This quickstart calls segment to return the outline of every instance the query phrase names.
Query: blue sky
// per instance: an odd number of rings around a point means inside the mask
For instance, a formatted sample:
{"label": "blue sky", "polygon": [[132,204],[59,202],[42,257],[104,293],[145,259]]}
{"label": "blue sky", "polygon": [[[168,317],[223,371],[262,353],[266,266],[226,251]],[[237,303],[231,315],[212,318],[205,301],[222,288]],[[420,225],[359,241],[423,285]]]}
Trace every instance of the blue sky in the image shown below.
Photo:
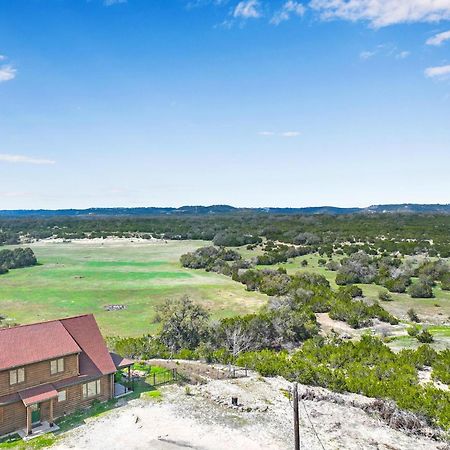
{"label": "blue sky", "polygon": [[307,0],[301,1],[167,0],[0,0],[0,209],[111,206],[172,206],[225,203],[240,206],[299,206],[320,205],[355,206],[398,202],[448,203],[450,199],[450,0]]}

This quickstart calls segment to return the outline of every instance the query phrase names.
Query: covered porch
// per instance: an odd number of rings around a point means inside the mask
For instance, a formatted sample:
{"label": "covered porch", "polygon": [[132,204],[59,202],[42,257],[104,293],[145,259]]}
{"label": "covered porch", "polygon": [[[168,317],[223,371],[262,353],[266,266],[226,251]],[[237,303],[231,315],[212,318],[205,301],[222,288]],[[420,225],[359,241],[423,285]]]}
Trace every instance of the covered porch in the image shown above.
{"label": "covered porch", "polygon": [[114,397],[117,398],[133,393],[133,379],[131,373],[131,368],[135,361],[123,357],[115,353],[110,352],[111,357],[113,361],[118,372],[122,374],[122,372],[126,370],[125,383],[123,383],[123,379],[114,382]]}
{"label": "covered porch", "polygon": [[26,413],[26,428],[20,431],[19,434],[25,439],[41,435],[52,431],[56,431],[57,428],[54,424],[54,402],[58,397],[58,393],[52,384],[47,384],[32,388],[19,392],[19,395],[25,407]]}

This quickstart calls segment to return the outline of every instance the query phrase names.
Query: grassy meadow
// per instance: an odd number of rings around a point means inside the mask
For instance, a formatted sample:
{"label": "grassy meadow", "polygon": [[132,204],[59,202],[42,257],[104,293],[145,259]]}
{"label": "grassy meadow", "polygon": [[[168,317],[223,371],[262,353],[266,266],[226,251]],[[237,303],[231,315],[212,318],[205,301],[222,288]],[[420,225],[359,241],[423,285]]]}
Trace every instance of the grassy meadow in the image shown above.
{"label": "grassy meadow", "polygon": [[[42,242],[29,245],[35,253],[40,264],[34,267],[14,270],[0,277],[0,314],[12,322],[21,324],[87,313],[94,313],[105,335],[137,336],[155,330],[155,306],[169,298],[176,298],[186,294],[210,310],[212,317],[218,318],[257,310],[266,300],[265,295],[247,292],[243,286],[222,275],[185,269],[180,266],[179,259],[182,254],[208,244],[203,241],[177,241],[140,243],[124,242],[97,242],[75,241],[70,243]],[[124,305],[126,309],[109,311],[104,308],[109,305]]]}
{"label": "grassy meadow", "polygon": [[[39,266],[14,270],[0,277],[0,316],[6,316],[9,321],[21,324],[86,313],[94,313],[105,335],[138,336],[155,330],[157,326],[154,320],[156,306],[168,298],[176,298],[185,294],[209,309],[213,319],[255,311],[267,301],[267,296],[254,292],[247,292],[242,285],[225,276],[200,270],[193,270],[182,268],[178,260],[182,254],[211,243],[204,241],[133,242],[129,241],[90,241],[82,240],[68,243],[43,241],[30,245],[38,258]],[[437,347],[444,348],[450,346],[450,292],[435,287],[433,299],[412,299],[408,294],[392,294],[393,302],[382,302],[382,306],[404,322],[408,324],[407,310],[413,308],[435,337]],[[275,266],[257,266],[270,268],[283,267],[290,273],[300,271],[311,271],[325,276],[336,289],[335,273],[318,264],[319,255],[306,255]],[[378,300],[378,294],[384,288],[371,284],[361,285],[367,301]],[[396,337],[394,346],[400,348],[417,346],[417,341],[405,334]],[[249,250],[243,247],[238,250],[248,259],[260,253],[261,249]],[[111,305],[124,305],[125,309],[109,311],[105,308]],[[305,268],[300,265],[303,259],[309,263]]]}

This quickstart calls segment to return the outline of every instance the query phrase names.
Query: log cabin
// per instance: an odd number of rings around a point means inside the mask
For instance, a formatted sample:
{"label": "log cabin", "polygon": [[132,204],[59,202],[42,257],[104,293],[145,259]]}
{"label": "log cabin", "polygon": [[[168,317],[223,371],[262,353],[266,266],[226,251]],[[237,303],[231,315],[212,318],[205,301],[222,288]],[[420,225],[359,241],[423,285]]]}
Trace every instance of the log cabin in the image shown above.
{"label": "log cabin", "polygon": [[116,371],[126,367],[130,368],[132,361],[110,354],[93,315],[89,314],[80,316],[8,328],[0,329],[0,436],[16,432],[29,436],[44,422],[51,432],[55,419],[90,405],[94,400],[106,401],[114,397],[114,376]]}

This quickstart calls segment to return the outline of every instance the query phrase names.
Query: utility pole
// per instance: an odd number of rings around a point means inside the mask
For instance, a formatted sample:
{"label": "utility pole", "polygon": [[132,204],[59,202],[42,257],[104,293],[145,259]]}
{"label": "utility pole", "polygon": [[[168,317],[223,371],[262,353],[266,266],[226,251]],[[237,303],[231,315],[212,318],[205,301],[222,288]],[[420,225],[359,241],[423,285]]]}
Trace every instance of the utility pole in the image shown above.
{"label": "utility pole", "polygon": [[293,390],[293,399],[294,421],[294,432],[295,446],[295,450],[300,450],[300,443],[299,422],[299,408],[298,391],[298,387],[297,383],[294,383]]}

